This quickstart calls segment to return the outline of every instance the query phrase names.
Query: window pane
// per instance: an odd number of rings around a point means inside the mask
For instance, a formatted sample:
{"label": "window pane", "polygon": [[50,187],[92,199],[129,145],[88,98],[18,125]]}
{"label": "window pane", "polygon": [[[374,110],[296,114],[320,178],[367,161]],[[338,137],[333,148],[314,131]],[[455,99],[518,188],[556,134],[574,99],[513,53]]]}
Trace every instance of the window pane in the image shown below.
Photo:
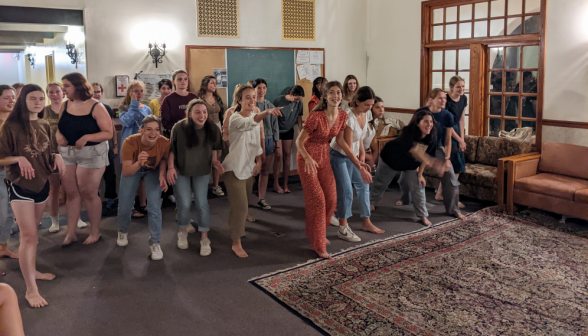
{"label": "window pane", "polygon": [[536,71],[526,71],[524,72],[523,73],[523,93],[537,93],[537,80],[538,72]]}
{"label": "window pane", "polygon": [[508,18],[507,23],[507,35],[512,35],[521,34],[522,32],[522,18],[520,17],[516,17],[514,18]]}
{"label": "window pane", "polygon": [[459,37],[460,39],[464,39],[471,38],[472,36],[472,23],[470,22],[466,22],[468,23],[460,23],[459,28]]}
{"label": "window pane", "polygon": [[450,89],[449,82],[451,78],[452,77],[456,75],[456,72],[445,72],[444,85],[443,89],[447,91]]}
{"label": "window pane", "polygon": [[489,118],[489,123],[488,130],[489,134],[487,135],[491,136],[498,137],[499,133],[501,129],[501,119],[491,118],[490,120]]}
{"label": "window pane", "polygon": [[505,109],[505,116],[514,117],[518,117],[519,105],[519,96],[508,96],[507,98],[506,96]]}
{"label": "window pane", "polygon": [[457,25],[455,24],[447,24],[445,30],[446,28],[446,34],[445,39],[448,40],[456,39],[457,37]]}
{"label": "window pane", "polygon": [[499,47],[500,48],[490,48],[490,69],[502,69],[503,67],[503,59],[504,55],[503,48]]}
{"label": "window pane", "polygon": [[522,14],[522,0],[509,0],[508,3],[508,15],[518,15]]}
{"label": "window pane", "polygon": [[520,72],[516,71],[509,71],[505,72],[505,92],[520,92]]}
{"label": "window pane", "polygon": [[457,51],[455,50],[446,50],[445,53],[445,69],[448,70],[456,70],[456,65],[457,61],[456,56],[457,58]]}
{"label": "window pane", "polygon": [[433,39],[434,41],[443,40],[443,26],[434,26],[433,29]]}
{"label": "window pane", "polygon": [[497,19],[495,20],[491,20],[490,23],[490,36],[500,36],[504,35],[504,19]]}
{"label": "window pane", "polygon": [[498,72],[495,71],[490,73],[489,84],[489,92],[502,92],[503,80],[502,72],[498,71]]}
{"label": "window pane", "polygon": [[540,22],[539,18],[541,18],[537,15],[533,16],[527,16],[525,19],[525,34],[538,33],[540,32]]}
{"label": "window pane", "polygon": [[507,47],[506,50],[506,59],[505,64],[507,69],[516,69],[520,68],[520,47]]}
{"label": "window pane", "polygon": [[524,47],[523,48],[523,68],[530,69],[534,68],[538,68],[539,59],[539,47],[537,46],[526,46]]}
{"label": "window pane", "polygon": [[505,125],[504,130],[508,132],[514,129],[519,127],[518,124],[518,120],[505,120]]}
{"label": "window pane", "polygon": [[536,118],[537,97],[522,97],[522,117],[527,118]]}
{"label": "window pane", "polygon": [[432,89],[438,88],[442,88],[442,80],[443,82],[442,76],[442,72],[433,72],[432,75]]}
{"label": "window pane", "polygon": [[474,23],[474,37],[486,37],[487,35],[487,21],[479,21]]}
{"label": "window pane", "polygon": [[435,70],[442,70],[443,68],[443,51],[433,51],[432,54],[432,69]]}
{"label": "window pane", "polygon": [[442,23],[443,23],[443,8],[438,8],[440,9],[434,9],[433,12],[433,24]]}
{"label": "window pane", "polygon": [[470,73],[467,71],[462,71],[458,73],[458,76],[462,77],[464,79],[465,83],[465,91],[469,91],[470,83]]}
{"label": "window pane", "polygon": [[480,19],[487,18],[488,16],[488,3],[486,2],[482,2],[480,3],[476,3],[475,6],[475,19]]}
{"label": "window pane", "polygon": [[532,121],[522,121],[522,127],[531,127],[533,130],[533,135],[537,134],[536,133],[536,122]]}
{"label": "window pane", "polygon": [[460,6],[460,21],[472,20],[472,5],[470,4],[468,5],[464,5]]}
{"label": "window pane", "polygon": [[459,58],[458,63],[458,69],[461,70],[469,70],[470,68],[470,50],[468,49],[463,49],[458,51]]}
{"label": "window pane", "polygon": [[525,5],[525,13],[539,13],[541,8],[541,0],[526,0]]}
{"label": "window pane", "polygon": [[445,23],[446,22],[456,22],[457,20],[457,7],[455,6],[453,7],[449,7],[445,9],[446,11]]}
{"label": "window pane", "polygon": [[500,95],[491,95],[489,101],[489,115],[492,115],[501,116],[502,104],[502,96]]}
{"label": "window pane", "polygon": [[490,14],[491,17],[500,17],[505,16],[505,0],[495,0],[490,2],[491,9]]}

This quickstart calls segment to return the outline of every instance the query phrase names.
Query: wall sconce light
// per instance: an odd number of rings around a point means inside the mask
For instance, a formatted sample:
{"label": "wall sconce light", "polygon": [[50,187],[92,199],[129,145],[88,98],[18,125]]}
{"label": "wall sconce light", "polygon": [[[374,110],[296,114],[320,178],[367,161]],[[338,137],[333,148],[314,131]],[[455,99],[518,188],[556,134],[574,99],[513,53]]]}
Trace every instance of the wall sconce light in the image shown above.
{"label": "wall sconce light", "polygon": [[67,55],[72,59],[71,64],[75,64],[76,66],[76,70],[78,67],[78,52],[73,43],[67,43],[66,45],[67,51]]}
{"label": "wall sconce light", "polygon": [[35,54],[30,53],[25,56],[27,56],[29,61],[32,68],[34,68],[35,62]]}
{"label": "wall sconce light", "polygon": [[162,59],[165,55],[166,44],[164,42],[162,45],[158,45],[156,41],[153,43],[155,44],[149,43],[149,50],[148,55],[150,55],[153,59],[153,63],[155,63],[156,68],[158,67],[158,63],[162,63]]}

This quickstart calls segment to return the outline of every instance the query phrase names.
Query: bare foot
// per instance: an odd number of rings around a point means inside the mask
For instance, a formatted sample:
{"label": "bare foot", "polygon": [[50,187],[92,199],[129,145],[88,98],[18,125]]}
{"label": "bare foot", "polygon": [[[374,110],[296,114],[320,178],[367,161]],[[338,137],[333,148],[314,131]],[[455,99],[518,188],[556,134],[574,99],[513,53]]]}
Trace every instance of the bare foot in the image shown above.
{"label": "bare foot", "polygon": [[327,251],[315,250],[315,251],[319,256],[320,257],[326,259],[332,259],[332,258]]}
{"label": "bare foot", "polygon": [[275,184],[274,185],[274,190],[279,194],[283,194],[284,192],[284,191],[279,185]]}
{"label": "bare foot", "polygon": [[55,279],[56,276],[54,274],[50,273],[41,273],[38,271],[36,271],[35,274],[35,279],[38,280],[45,280],[49,281]]}
{"label": "bare foot", "polygon": [[399,200],[394,204],[397,206],[402,206],[405,204],[400,200]]}
{"label": "bare foot", "polygon": [[246,221],[249,222],[255,222],[256,220],[255,218],[249,215],[247,215]]}
{"label": "bare foot", "polygon": [[232,249],[233,251],[238,257],[243,258],[247,258],[248,256],[248,255],[244,250],[239,242],[238,244],[234,243],[233,242]]}
{"label": "bare foot", "polygon": [[0,247],[0,258],[6,257],[16,259],[18,258],[18,253],[12,251],[7,248],[7,246],[4,246]]}
{"label": "bare foot", "polygon": [[362,230],[365,231],[377,234],[381,234],[385,232],[385,230],[380,229],[377,227],[368,219],[369,220],[364,221],[362,225]]}
{"label": "bare foot", "polygon": [[48,305],[48,302],[38,293],[29,294],[28,291],[25,295],[26,300],[27,300],[32,308],[39,308],[44,307]]}
{"label": "bare foot", "polygon": [[71,236],[66,235],[66,236],[63,242],[62,241],[62,246],[64,247],[68,246],[72,244],[78,240],[76,236],[75,235]]}
{"label": "bare foot", "polygon": [[443,196],[439,194],[436,194],[435,196],[435,200],[439,200],[441,201],[443,200]]}
{"label": "bare foot", "polygon": [[459,219],[464,220],[466,219],[466,216],[460,213],[456,213],[453,215]]}
{"label": "bare foot", "polygon": [[424,225],[429,226],[433,225],[432,224],[428,219],[427,217],[421,217],[421,221]]}
{"label": "bare foot", "polygon": [[90,234],[90,236],[85,240],[83,244],[87,245],[92,244],[96,242],[101,238],[101,234],[97,233],[99,234],[93,235],[95,234]]}
{"label": "bare foot", "polygon": [[291,193],[291,192],[286,186],[284,189],[284,193]]}
{"label": "bare foot", "polygon": [[465,208],[465,206],[462,202],[458,202],[458,207],[461,208]]}

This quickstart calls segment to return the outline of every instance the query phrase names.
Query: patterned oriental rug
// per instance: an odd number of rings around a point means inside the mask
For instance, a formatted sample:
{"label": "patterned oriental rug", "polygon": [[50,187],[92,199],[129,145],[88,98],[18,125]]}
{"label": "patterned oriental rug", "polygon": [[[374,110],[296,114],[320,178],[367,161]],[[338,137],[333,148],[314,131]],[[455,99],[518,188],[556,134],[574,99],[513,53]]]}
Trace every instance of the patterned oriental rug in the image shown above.
{"label": "patterned oriental rug", "polygon": [[373,242],[336,254],[332,260],[319,260],[251,280],[253,284],[311,324],[323,334],[340,335],[588,335],[588,239],[549,229],[519,217],[505,215],[500,207],[492,207],[470,214],[465,222],[454,220],[415,232]]}

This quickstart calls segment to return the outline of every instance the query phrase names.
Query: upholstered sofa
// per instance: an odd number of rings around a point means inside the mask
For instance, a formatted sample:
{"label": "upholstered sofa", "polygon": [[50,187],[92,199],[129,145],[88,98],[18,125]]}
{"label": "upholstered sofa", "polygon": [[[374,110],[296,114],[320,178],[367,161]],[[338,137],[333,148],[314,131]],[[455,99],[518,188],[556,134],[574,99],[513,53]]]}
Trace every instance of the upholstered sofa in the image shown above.
{"label": "upholstered sofa", "polygon": [[[460,186],[460,195],[475,198],[480,200],[491,201],[502,205],[504,197],[504,175],[505,163],[509,157],[521,154],[530,153],[532,149],[532,143],[524,141],[496,137],[484,136],[466,136],[466,149],[465,153],[466,163],[466,171],[460,174],[459,178]],[[439,178],[431,172],[425,171],[424,175],[427,181],[427,186],[436,188],[439,184]]]}
{"label": "upholstered sofa", "polygon": [[512,157],[507,163],[508,176],[506,185],[507,193],[506,201],[508,212],[513,213],[516,204],[523,205],[582,219],[588,220],[588,147],[559,143],[544,143],[540,154]]}

